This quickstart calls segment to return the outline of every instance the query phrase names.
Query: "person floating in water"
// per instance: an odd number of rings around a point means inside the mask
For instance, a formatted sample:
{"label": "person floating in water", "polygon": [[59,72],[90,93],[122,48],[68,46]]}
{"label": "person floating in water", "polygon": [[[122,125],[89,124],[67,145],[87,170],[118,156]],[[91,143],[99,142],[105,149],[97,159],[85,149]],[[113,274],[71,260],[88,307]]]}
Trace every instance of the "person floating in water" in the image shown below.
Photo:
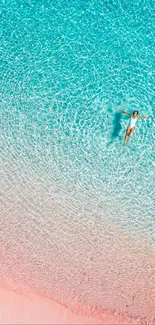
{"label": "person floating in water", "polygon": [[147,119],[151,116],[138,116],[139,112],[140,111],[135,110],[133,113],[133,114],[128,113],[122,110],[119,111],[122,112],[122,113],[127,115],[131,117],[130,122],[130,123],[127,128],[126,130],[126,134],[124,140],[124,144],[122,145],[126,145],[126,142],[129,141],[130,137],[134,131],[136,122],[138,118],[145,118]]}

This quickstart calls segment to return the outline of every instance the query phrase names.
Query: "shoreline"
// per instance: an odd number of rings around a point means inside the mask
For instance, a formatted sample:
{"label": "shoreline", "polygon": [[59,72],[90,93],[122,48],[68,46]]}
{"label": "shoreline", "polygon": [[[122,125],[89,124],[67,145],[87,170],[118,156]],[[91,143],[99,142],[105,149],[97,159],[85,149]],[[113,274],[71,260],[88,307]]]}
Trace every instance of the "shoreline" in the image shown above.
{"label": "shoreline", "polygon": [[76,306],[76,312],[71,310],[62,304],[40,294],[29,288],[20,289],[14,287],[7,289],[7,284],[5,281],[5,285],[0,287],[0,324],[82,324],[88,324],[117,325],[139,324],[148,325],[155,325],[155,319],[151,322],[144,318],[128,316],[129,317],[121,316],[116,312],[101,311],[97,314],[97,309],[94,317],[90,317],[82,314],[82,309],[80,306]]}
{"label": "shoreline", "polygon": [[50,299],[35,293],[35,292],[29,290],[27,294],[18,293],[9,289],[0,286],[0,324],[16,323],[17,324],[80,324],[132,324],[132,322],[122,317],[110,314],[102,313],[102,320],[95,318],[79,315],[81,314],[76,314],[67,308],[57,302],[53,301]]}

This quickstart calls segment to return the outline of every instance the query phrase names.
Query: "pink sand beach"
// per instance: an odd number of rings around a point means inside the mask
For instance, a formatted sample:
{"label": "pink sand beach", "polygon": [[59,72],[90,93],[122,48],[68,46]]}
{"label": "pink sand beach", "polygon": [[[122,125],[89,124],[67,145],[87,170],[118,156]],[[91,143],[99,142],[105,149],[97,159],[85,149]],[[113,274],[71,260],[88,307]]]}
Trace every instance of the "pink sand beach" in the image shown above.
{"label": "pink sand beach", "polygon": [[128,324],[127,320],[121,318],[113,315],[107,314],[103,315],[102,321],[94,318],[91,318],[74,314],[70,310],[59,304],[49,299],[29,291],[29,292],[26,296],[7,289],[1,288],[0,291],[0,324],[62,324]]}
{"label": "pink sand beach", "polygon": [[[104,225],[104,227],[97,227],[96,242],[88,228],[80,228],[80,232],[83,236],[81,240],[77,236],[77,248],[82,244],[80,258],[76,260],[76,249],[73,255],[68,257],[64,245],[59,246],[61,254],[56,251],[51,251],[51,245],[49,251],[44,246],[41,241],[38,241],[39,251],[43,262],[37,253],[37,260],[34,254],[38,247],[33,244],[33,251],[27,250],[24,244],[18,245],[15,241],[14,243],[9,240],[9,232],[7,241],[0,240],[1,254],[0,259],[1,263],[0,272],[0,324],[115,324],[155,324],[154,310],[155,284],[154,264],[155,258],[154,249],[143,245],[142,241],[135,241],[129,236],[124,236],[117,227],[112,233],[113,225]],[[87,241],[89,237],[89,251],[96,260],[92,265],[89,257],[89,264],[83,268],[82,260],[86,262],[86,253],[82,247],[87,247]],[[103,247],[103,238],[106,238],[106,231],[109,227],[112,235],[107,240],[108,245]],[[112,239],[114,245],[110,244]]]}

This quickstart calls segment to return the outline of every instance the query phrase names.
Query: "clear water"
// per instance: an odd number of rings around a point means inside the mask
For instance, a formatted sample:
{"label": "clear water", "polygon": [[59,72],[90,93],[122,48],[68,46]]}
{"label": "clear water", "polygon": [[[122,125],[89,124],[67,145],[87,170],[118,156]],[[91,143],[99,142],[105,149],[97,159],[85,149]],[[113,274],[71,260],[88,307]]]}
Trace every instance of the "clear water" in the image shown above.
{"label": "clear water", "polygon": [[[36,215],[38,222],[46,222],[46,214],[52,207],[50,200],[50,191],[54,191],[54,198],[58,206],[63,205],[64,221],[68,211],[80,219],[84,215],[86,219],[92,216],[92,220],[111,221],[123,230],[152,244],[155,239],[155,149],[155,112],[154,107],[155,85],[154,73],[155,69],[154,40],[155,34],[154,1],[113,0],[103,1],[98,0],[58,1],[40,0],[20,1],[2,0],[1,5],[1,76],[2,80],[1,93],[1,131],[2,187],[3,191],[2,210],[4,214],[19,203],[23,207],[28,206],[28,218]],[[134,134],[126,147],[122,146],[126,128],[128,124],[128,117],[120,113],[118,109],[123,109],[131,113],[135,109],[139,110],[141,115],[151,115],[150,120],[138,120]]]}

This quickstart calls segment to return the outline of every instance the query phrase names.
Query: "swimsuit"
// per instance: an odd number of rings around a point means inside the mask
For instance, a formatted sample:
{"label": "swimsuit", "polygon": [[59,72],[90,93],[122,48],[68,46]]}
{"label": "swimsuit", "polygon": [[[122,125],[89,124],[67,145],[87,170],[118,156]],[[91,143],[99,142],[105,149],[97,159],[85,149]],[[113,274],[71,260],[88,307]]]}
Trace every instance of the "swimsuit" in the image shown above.
{"label": "swimsuit", "polygon": [[135,126],[135,124],[137,120],[137,118],[133,118],[131,115],[130,126],[129,124],[130,128],[136,127]]}

